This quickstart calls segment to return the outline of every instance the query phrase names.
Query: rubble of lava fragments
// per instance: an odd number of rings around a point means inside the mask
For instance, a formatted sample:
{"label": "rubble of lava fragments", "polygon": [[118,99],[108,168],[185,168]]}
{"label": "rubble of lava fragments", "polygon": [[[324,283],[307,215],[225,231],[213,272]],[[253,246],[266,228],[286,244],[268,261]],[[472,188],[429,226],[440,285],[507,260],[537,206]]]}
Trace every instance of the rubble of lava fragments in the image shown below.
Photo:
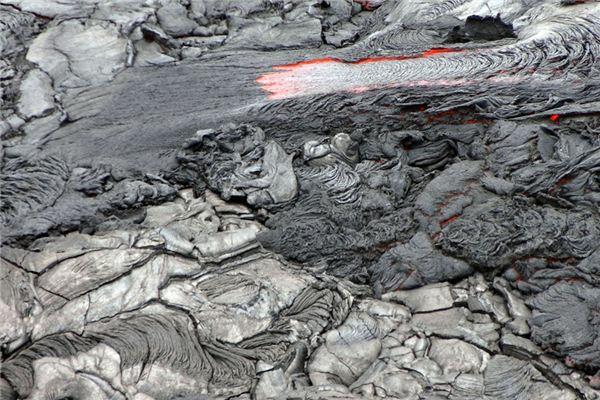
{"label": "rubble of lava fragments", "polygon": [[0,0],[0,238],[0,400],[322,400],[382,399],[415,400],[600,400],[600,1],[576,0]]}

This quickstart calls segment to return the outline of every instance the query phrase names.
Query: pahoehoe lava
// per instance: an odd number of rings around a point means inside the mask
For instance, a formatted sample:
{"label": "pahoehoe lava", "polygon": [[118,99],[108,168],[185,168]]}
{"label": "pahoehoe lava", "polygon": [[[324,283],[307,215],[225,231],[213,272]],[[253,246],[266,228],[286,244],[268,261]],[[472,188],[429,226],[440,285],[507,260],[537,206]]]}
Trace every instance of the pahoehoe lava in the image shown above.
{"label": "pahoehoe lava", "polygon": [[[563,82],[578,79],[590,78],[598,72],[596,60],[600,53],[600,15],[593,14],[594,9],[586,9],[579,15],[559,15],[532,26],[522,33],[517,43],[490,48],[463,51],[459,48],[434,48],[414,56],[368,58],[352,62],[345,62],[338,59],[326,58],[273,67],[281,71],[261,75],[257,81],[265,91],[270,92],[270,99],[280,99],[297,96],[345,91],[356,92],[401,86],[456,86],[475,85],[483,80],[519,85],[523,79]],[[568,58],[562,53],[569,48]]]}
{"label": "pahoehoe lava", "polygon": [[600,399],[600,3],[596,1],[544,0],[126,0],[0,0],[0,241],[0,400],[401,399],[405,400]]}

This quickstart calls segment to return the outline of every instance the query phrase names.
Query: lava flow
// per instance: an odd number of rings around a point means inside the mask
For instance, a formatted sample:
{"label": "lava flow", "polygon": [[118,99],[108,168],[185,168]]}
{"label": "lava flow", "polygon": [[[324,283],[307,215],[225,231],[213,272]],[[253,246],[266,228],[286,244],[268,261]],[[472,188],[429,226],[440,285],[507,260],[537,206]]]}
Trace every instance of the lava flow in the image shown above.
{"label": "lava flow", "polygon": [[[410,68],[398,68],[398,61],[415,60],[432,57],[444,54],[461,52],[461,49],[445,48],[433,48],[417,55],[405,56],[372,57],[354,61],[347,61],[331,57],[315,59],[288,64],[274,66],[273,69],[279,71],[264,74],[258,77],[257,81],[263,90],[270,93],[269,99],[280,99],[297,96],[340,91],[348,91],[358,93],[375,88],[393,86],[405,81],[423,84],[423,78],[418,76],[411,77]],[[440,80],[440,84],[449,84],[460,83],[455,80]],[[413,65],[411,70],[419,72],[420,70],[418,66]]]}

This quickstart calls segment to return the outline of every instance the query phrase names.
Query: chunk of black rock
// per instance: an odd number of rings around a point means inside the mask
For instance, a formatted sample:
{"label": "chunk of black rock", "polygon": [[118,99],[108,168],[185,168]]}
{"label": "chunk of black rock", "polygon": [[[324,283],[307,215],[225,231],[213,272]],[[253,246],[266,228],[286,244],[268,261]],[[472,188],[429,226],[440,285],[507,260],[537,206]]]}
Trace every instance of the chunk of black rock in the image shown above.
{"label": "chunk of black rock", "polygon": [[498,14],[496,17],[472,15],[468,17],[463,25],[455,26],[448,35],[446,41],[450,43],[476,41],[491,41],[516,37],[511,23],[505,23]]}

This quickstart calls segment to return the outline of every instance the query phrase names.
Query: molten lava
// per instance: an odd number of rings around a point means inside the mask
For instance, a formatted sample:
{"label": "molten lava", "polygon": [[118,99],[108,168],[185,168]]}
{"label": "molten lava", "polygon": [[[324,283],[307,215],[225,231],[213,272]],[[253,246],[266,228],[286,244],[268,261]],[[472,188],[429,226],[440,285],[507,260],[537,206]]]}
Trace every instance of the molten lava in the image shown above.
{"label": "molten lava", "polygon": [[[372,57],[354,61],[348,61],[331,57],[321,58],[274,66],[273,69],[279,71],[261,75],[256,80],[264,91],[270,93],[269,99],[280,99],[308,94],[323,93],[325,86],[332,86],[331,91],[346,91],[359,93],[379,87],[394,86],[380,83],[369,84],[368,82],[358,81],[354,82],[350,79],[344,80],[346,76],[353,78],[363,76],[368,76],[367,71],[355,70],[357,68],[378,63],[386,63],[427,58],[449,53],[456,53],[464,50],[449,48],[434,48],[417,55],[405,56]],[[453,84],[449,80],[446,84]]]}

